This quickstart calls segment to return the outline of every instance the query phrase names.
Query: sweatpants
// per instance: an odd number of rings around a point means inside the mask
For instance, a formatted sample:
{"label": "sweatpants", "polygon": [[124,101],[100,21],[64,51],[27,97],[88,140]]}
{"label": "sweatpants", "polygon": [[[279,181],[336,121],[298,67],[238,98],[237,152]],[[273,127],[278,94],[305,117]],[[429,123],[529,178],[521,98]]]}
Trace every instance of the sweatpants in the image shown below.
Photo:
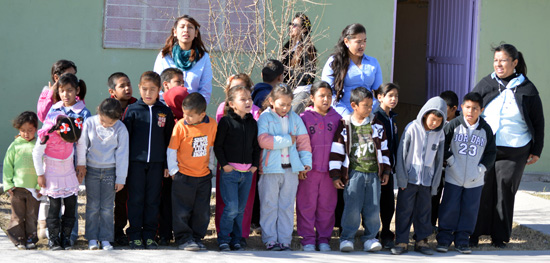
{"label": "sweatpants", "polygon": [[485,174],[485,183],[482,190],[480,206],[476,227],[472,237],[477,238],[481,235],[491,235],[492,242],[509,242],[512,229],[515,195],[519,187],[523,173],[529,154],[531,145],[530,143],[523,147],[515,148],[498,146],[496,159],[494,167]]}
{"label": "sweatpants", "polygon": [[328,172],[320,172],[311,170],[307,174],[307,179],[299,181],[296,199],[297,233],[304,238],[300,241],[303,245],[314,244],[329,243],[333,230],[335,221],[334,212],[337,201],[337,192],[333,185],[332,180]]}
{"label": "sweatpants", "polygon": [[190,177],[179,172],[174,175],[172,186],[172,221],[175,239],[177,244],[180,245],[192,240],[195,241],[201,241],[206,234],[210,219],[210,201],[212,182],[211,183],[212,173],[202,177]]}
{"label": "sweatpants", "polygon": [[455,246],[469,246],[469,237],[474,231],[478,213],[482,188],[483,186],[472,188],[466,188],[449,183],[446,183],[441,204],[439,208],[439,227],[437,237],[438,244],[449,245],[454,241]]}
{"label": "sweatpants", "polygon": [[262,232],[262,240],[264,244],[270,242],[277,242],[283,244],[291,244],[292,236],[294,225],[294,205],[298,184],[298,174],[292,172],[291,168],[285,168],[283,173],[263,174],[258,183],[258,188],[261,206],[260,207],[260,221]]}
{"label": "sweatpants", "polygon": [[130,240],[141,240],[154,239],[157,231],[160,200],[160,194],[162,186],[162,182],[164,167],[164,163],[160,162],[151,162],[149,163],[134,161],[129,162],[129,170],[127,179],[128,195],[128,218],[130,225],[126,232]]}
{"label": "sweatpants", "polygon": [[172,177],[164,178],[163,177],[162,182],[161,197],[159,219],[159,225],[158,236],[167,240],[172,240],[173,235],[172,232],[172,203],[171,199],[172,183]]}
{"label": "sweatpants", "polygon": [[10,240],[16,245],[26,245],[28,240],[30,244],[38,242],[37,231],[37,227],[38,213],[40,202],[34,198],[31,192],[24,188],[17,187],[12,189],[13,194],[10,196],[11,208],[11,219],[6,232]]}
{"label": "sweatpants", "polygon": [[412,184],[408,183],[407,187],[398,191],[396,210],[396,243],[403,243],[408,244],[411,224],[413,224],[417,242],[426,238],[432,234],[431,215],[431,187]]}

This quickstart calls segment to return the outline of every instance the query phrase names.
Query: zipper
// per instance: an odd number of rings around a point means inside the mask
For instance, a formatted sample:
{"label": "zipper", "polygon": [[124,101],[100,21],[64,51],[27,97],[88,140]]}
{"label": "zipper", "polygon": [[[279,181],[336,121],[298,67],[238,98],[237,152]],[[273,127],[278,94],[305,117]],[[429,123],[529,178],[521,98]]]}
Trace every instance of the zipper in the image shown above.
{"label": "zipper", "polygon": [[148,143],[148,148],[147,163],[149,163],[150,159],[151,146],[151,142],[152,124],[153,119],[152,116],[152,106],[153,105],[149,106],[150,120],[149,134]]}

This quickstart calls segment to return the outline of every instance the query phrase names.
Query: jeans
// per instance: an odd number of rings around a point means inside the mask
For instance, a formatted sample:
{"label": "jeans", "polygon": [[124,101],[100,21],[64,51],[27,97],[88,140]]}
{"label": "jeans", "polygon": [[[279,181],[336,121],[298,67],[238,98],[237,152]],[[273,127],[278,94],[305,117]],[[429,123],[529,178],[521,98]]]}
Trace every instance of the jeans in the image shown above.
{"label": "jeans", "polygon": [[344,209],[341,220],[342,230],[340,241],[348,240],[353,242],[362,219],[364,229],[364,234],[361,238],[362,242],[375,238],[380,228],[380,221],[379,217],[380,209],[380,197],[381,189],[380,180],[377,173],[365,173],[353,170],[349,171],[349,181],[344,190]]}
{"label": "jeans", "polygon": [[95,168],[87,166],[86,182],[85,183],[86,187],[87,200],[86,209],[85,236],[86,240],[114,241],[114,210],[115,188],[115,180],[116,176],[115,172],[115,168]]}
{"label": "jeans", "polygon": [[225,243],[238,244],[242,236],[242,224],[244,212],[247,203],[252,181],[252,173],[233,170],[228,173],[222,171],[220,182],[220,189],[222,198],[225,205],[220,221],[220,231],[218,237],[218,243],[220,244]]}

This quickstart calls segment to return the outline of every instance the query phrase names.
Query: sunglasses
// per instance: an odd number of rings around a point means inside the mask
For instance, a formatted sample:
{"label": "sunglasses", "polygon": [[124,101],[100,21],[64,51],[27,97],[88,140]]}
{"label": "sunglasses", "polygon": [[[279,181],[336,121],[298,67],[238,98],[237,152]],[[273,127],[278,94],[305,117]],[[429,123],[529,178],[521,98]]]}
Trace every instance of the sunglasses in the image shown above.
{"label": "sunglasses", "polygon": [[296,23],[289,23],[288,25],[294,28],[299,27],[301,27],[301,25]]}

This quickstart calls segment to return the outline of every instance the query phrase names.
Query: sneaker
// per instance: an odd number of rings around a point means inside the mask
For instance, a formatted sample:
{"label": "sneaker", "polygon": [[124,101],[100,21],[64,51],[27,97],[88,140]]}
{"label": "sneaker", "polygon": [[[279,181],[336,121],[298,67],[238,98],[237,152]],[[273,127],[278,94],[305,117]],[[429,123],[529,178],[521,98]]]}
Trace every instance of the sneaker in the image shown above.
{"label": "sneaker", "polygon": [[290,244],[286,243],[281,243],[280,245],[281,251],[292,251],[291,247],[290,249]]}
{"label": "sneaker", "polygon": [[25,245],[21,244],[17,244],[19,245],[16,245],[17,249],[22,250],[26,250],[27,249]]}
{"label": "sneaker", "polygon": [[364,251],[367,252],[373,252],[380,251],[382,248],[382,246],[378,239],[371,239],[364,242]]}
{"label": "sneaker", "polygon": [[241,251],[245,249],[241,246],[241,244],[239,243],[235,243],[237,244],[232,244],[231,246],[231,250],[236,251]]}
{"label": "sneaker", "polygon": [[354,247],[353,242],[352,242],[348,240],[343,240],[345,241],[340,242],[340,251],[343,252],[350,252],[354,250]]}
{"label": "sneaker", "polygon": [[219,245],[219,250],[222,251],[231,251],[231,249],[228,243],[222,243],[220,244]]}
{"label": "sneaker", "polygon": [[463,245],[457,245],[459,246],[455,246],[455,250],[459,252],[459,253],[466,254],[471,254],[472,252],[472,251],[469,246]]}
{"label": "sneaker", "polygon": [[48,246],[50,250],[60,250],[64,249],[62,248],[58,238],[53,238],[55,239],[50,239],[48,242]]}
{"label": "sneaker", "polygon": [[111,245],[109,241],[101,241],[101,246],[103,250],[113,250],[113,246]]}
{"label": "sneaker", "polygon": [[147,239],[145,243],[145,248],[148,249],[158,249],[158,245],[157,242],[152,239]]}
{"label": "sneaker", "polygon": [[395,246],[394,241],[393,239],[383,239],[381,243],[382,243],[383,248],[388,249],[390,249],[394,247]]}
{"label": "sneaker", "polygon": [[247,245],[247,242],[245,238],[241,238],[240,243],[241,247],[244,249],[246,249]]}
{"label": "sneaker", "polygon": [[115,243],[120,246],[128,246],[129,244],[128,237],[126,235],[122,235],[115,238]]}
{"label": "sneaker", "polygon": [[158,243],[159,246],[169,246],[170,240],[170,239],[164,237],[160,237]]}
{"label": "sneaker", "polygon": [[331,248],[329,244],[327,243],[320,243],[319,246],[319,251],[324,252],[332,251],[331,250]]}
{"label": "sneaker", "polygon": [[309,252],[313,252],[316,251],[315,245],[313,244],[308,244],[303,246],[303,251]]}
{"label": "sneaker", "polygon": [[266,249],[266,250],[275,251],[280,251],[281,249],[280,244],[278,244],[278,243],[274,241],[272,241],[265,243]]}
{"label": "sneaker", "polygon": [[408,244],[406,243],[398,243],[392,248],[391,249],[391,254],[396,255],[398,255],[409,252],[408,251]]}
{"label": "sneaker", "polygon": [[497,239],[497,241],[493,240],[492,243],[493,246],[497,248],[502,248],[500,249],[506,248],[507,245],[502,241],[498,241]]}
{"label": "sneaker", "polygon": [[141,240],[138,239],[136,240],[129,241],[129,245],[131,249],[144,249],[144,245]]}
{"label": "sneaker", "polygon": [[75,243],[71,242],[70,238],[65,238],[61,241],[61,245],[64,250],[72,250],[73,246],[73,244]]}
{"label": "sneaker", "polygon": [[91,250],[98,250],[99,248],[99,246],[97,240],[89,240],[88,245],[88,249]]}
{"label": "sneaker", "polygon": [[425,255],[433,255],[434,253],[434,252],[429,246],[425,240],[421,240],[416,242],[414,250],[421,253]]}
{"label": "sneaker", "polygon": [[445,244],[438,243],[436,247],[436,251],[438,252],[445,253],[448,251],[449,247],[449,245],[445,245]]}
{"label": "sneaker", "polygon": [[184,243],[179,245],[178,248],[179,249],[187,251],[199,251],[200,249],[200,248],[197,243],[193,240],[190,240]]}
{"label": "sneaker", "polygon": [[203,242],[199,240],[197,241],[195,241],[195,242],[199,248],[199,250],[207,250],[207,249]]}
{"label": "sneaker", "polygon": [[26,244],[26,249],[36,249],[36,244],[31,242]]}

